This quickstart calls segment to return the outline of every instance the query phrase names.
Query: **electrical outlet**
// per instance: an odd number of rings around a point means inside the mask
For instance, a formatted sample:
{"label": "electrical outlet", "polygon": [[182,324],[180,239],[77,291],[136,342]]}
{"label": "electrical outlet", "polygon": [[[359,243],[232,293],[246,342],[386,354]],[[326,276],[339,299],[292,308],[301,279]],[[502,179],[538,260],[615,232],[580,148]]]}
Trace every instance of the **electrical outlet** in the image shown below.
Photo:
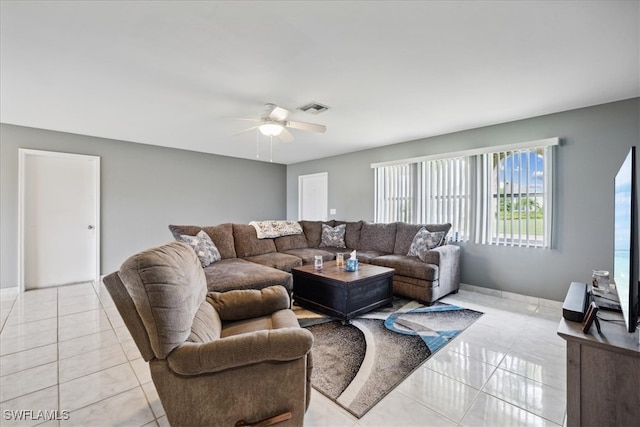
{"label": "electrical outlet", "polygon": [[336,209],[330,209],[330,215],[336,215]]}

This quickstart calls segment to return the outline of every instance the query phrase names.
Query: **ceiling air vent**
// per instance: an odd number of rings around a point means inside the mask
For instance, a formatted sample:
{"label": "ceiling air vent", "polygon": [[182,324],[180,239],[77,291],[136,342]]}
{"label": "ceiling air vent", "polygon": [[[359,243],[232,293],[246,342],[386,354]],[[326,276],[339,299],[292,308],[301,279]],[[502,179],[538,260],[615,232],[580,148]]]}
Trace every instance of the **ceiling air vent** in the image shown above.
{"label": "ceiling air vent", "polygon": [[314,102],[313,102],[297,108],[299,110],[312,114],[316,115],[323,112],[328,110],[330,107]]}

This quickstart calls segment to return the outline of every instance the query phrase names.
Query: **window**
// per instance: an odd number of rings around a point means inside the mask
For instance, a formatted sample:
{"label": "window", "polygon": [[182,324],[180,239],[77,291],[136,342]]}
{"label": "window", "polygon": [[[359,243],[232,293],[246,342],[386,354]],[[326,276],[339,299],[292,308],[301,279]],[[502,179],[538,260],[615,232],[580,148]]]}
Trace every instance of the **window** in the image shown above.
{"label": "window", "polygon": [[413,223],[452,223],[450,238],[467,242],[473,235],[475,243],[486,244],[537,247],[551,247],[553,147],[559,144],[558,137],[544,140],[498,147],[493,147],[435,156],[430,156],[372,165],[375,171],[375,222],[403,221]]}
{"label": "window", "polygon": [[546,146],[485,153],[478,156],[477,178],[478,198],[476,209],[480,213],[477,225],[476,243],[534,247],[549,247],[551,238],[552,192],[552,160],[553,146]]}

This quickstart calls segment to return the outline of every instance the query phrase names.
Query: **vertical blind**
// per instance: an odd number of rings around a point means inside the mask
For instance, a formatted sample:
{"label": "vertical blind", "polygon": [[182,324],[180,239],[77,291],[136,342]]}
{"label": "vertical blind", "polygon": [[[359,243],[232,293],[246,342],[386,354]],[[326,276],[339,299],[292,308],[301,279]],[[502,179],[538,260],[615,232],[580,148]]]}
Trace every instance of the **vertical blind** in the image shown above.
{"label": "vertical blind", "polygon": [[551,247],[553,184],[553,147],[559,144],[558,137],[543,140],[505,146],[472,150],[429,158],[418,158],[384,164],[372,165],[375,172],[375,221],[380,222],[402,221],[412,223],[452,223],[449,238],[458,241],[466,241],[473,238],[474,243],[530,247]]}
{"label": "vertical blind", "polygon": [[443,159],[422,162],[420,165],[422,186],[424,195],[421,199],[421,208],[419,223],[451,223],[452,227],[449,237],[455,240],[468,240],[469,219],[469,177],[468,158],[463,157]]}
{"label": "vertical blind", "polygon": [[467,158],[462,157],[388,166],[375,169],[375,222],[391,222],[400,221],[412,223],[452,223],[451,236],[457,239],[466,239],[468,234],[469,178],[469,170],[466,166]]}
{"label": "vertical blind", "polygon": [[375,169],[375,201],[374,216],[377,222],[394,222],[398,221],[411,223],[416,222],[416,198],[419,193],[416,187],[416,164],[401,164]]}

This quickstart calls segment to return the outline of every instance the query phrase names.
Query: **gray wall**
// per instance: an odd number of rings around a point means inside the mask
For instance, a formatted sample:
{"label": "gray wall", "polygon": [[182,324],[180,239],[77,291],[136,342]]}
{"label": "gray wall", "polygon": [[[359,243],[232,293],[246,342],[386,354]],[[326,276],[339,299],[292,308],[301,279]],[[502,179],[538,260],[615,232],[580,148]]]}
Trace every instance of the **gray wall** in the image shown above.
{"label": "gray wall", "polygon": [[337,209],[337,214],[328,217],[346,220],[374,220],[374,189],[372,163],[495,145],[515,143],[560,136],[562,143],[557,152],[555,223],[555,246],[551,249],[531,249],[477,245],[470,242],[462,244],[462,282],[483,287],[562,301],[571,281],[590,281],[592,269],[612,269],[613,223],[613,178],[631,145],[639,146],[640,98],[629,100],[418,140],[319,160],[295,164],[287,166],[287,215],[289,219],[297,219],[298,199],[298,176],[312,173],[329,172],[329,208]]}
{"label": "gray wall", "polygon": [[0,130],[0,231],[1,235],[0,258],[0,288],[17,286],[18,162],[18,148],[25,148],[101,156],[101,270],[103,274],[116,270],[127,257],[140,250],[168,242],[173,239],[167,227],[170,223],[183,224],[212,225],[225,222],[248,222],[255,219],[284,219],[286,209],[286,166],[166,148],[2,124]]}
{"label": "gray wall", "polygon": [[169,241],[172,237],[166,227],[170,223],[215,224],[225,222],[247,222],[253,219],[297,219],[298,199],[297,176],[326,171],[329,176],[329,207],[337,209],[336,218],[348,220],[373,220],[373,173],[371,163],[494,145],[507,144],[557,136],[563,140],[557,158],[555,247],[548,250],[498,247],[463,243],[462,282],[470,284],[562,301],[570,281],[589,281],[592,268],[612,270],[613,177],[631,145],[640,146],[640,98],[397,144],[365,151],[287,166],[56,132],[0,124],[0,288],[17,285],[17,241],[18,147],[101,156],[102,273],[116,270],[126,257],[139,250]]}

